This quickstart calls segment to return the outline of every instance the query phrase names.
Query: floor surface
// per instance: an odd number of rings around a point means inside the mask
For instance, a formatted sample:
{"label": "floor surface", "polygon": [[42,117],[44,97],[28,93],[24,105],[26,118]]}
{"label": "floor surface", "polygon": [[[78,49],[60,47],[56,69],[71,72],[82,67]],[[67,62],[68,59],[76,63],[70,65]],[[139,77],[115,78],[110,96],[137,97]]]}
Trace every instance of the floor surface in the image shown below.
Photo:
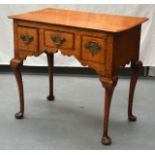
{"label": "floor surface", "polygon": [[0,96],[0,149],[68,149],[93,149],[97,150],[126,149],[155,149],[155,79],[151,78],[143,78],[139,79],[136,90],[134,102],[134,112],[138,117],[137,122],[128,122],[127,117],[127,106],[129,82],[129,78],[119,78],[119,81],[114,93],[111,108],[109,133],[113,142],[111,146],[105,146],[100,143],[102,132],[103,109],[104,91],[97,77],[55,76],[54,77],[54,87],[56,100],[52,102],[46,100],[46,96],[48,95],[48,77],[46,74],[40,75],[23,74],[25,97],[25,118],[21,120],[16,120],[14,117],[15,112],[17,112],[19,108],[18,93],[15,79],[13,74],[4,74],[0,73],[0,89],[1,87]]}

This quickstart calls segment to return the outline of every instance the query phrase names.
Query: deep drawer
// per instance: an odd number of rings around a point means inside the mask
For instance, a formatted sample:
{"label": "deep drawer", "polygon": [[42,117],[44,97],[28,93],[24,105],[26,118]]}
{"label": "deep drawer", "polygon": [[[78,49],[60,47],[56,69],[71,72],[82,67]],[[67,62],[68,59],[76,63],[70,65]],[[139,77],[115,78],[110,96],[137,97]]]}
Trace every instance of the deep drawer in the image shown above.
{"label": "deep drawer", "polygon": [[18,44],[17,42],[18,48],[20,50],[29,51],[38,52],[38,36],[37,29],[33,28],[19,27],[17,29],[17,40]]}
{"label": "deep drawer", "polygon": [[105,62],[106,52],[106,39],[107,41],[106,37],[102,38],[100,38],[92,36],[83,35],[81,40],[82,40],[81,54],[81,58],[84,60],[91,61],[97,63],[103,63]]}

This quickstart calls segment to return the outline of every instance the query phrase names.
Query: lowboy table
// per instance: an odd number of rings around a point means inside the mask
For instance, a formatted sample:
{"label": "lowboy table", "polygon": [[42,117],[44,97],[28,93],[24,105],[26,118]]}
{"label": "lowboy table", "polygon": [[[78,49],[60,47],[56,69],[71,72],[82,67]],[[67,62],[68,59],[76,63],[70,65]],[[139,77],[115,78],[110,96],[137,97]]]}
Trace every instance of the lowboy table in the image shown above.
{"label": "lowboy table", "polygon": [[63,55],[72,56],[72,55],[83,65],[95,70],[98,75],[102,85],[105,89],[104,116],[104,127],[102,139],[102,143],[106,145],[111,144],[111,139],[108,135],[108,129],[109,115],[111,100],[114,88],[116,86],[118,78],[118,72],[119,68],[124,66],[129,63],[131,63],[131,67],[133,71],[131,78],[128,108],[128,117],[129,121],[135,121],[136,119],[132,112],[133,100],[134,92],[139,71],[143,64],[139,60],[140,35],[141,31],[141,24],[149,19],[145,17],[137,17],[121,16],[101,14],[57,9],[48,8],[42,10],[8,17],[14,20],[14,57],[10,63],[18,84],[20,103],[20,111],[15,116],[19,119],[23,117],[24,113],[24,97],[23,86],[20,68],[27,56],[38,56],[44,52],[47,54],[49,78],[49,93],[48,100],[54,100],[53,89],[53,54],[60,50]]}

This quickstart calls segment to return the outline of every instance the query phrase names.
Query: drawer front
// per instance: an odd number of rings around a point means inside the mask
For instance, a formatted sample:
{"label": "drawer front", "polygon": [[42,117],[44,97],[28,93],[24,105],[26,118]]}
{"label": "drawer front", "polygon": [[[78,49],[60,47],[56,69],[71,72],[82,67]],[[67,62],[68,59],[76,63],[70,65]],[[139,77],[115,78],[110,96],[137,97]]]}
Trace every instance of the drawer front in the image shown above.
{"label": "drawer front", "polygon": [[17,29],[18,47],[19,50],[30,51],[37,52],[38,50],[38,36],[37,29],[33,28],[18,27]]}
{"label": "drawer front", "polygon": [[106,37],[102,38],[101,38],[90,36],[83,35],[81,40],[82,40],[81,58],[84,60],[93,62],[98,63],[105,63],[106,53],[106,47],[107,43],[106,45],[107,40]]}
{"label": "drawer front", "polygon": [[74,49],[74,34],[70,32],[66,32],[51,30],[45,30],[44,35],[45,39],[44,37],[45,40],[44,41],[45,46],[44,44],[45,47],[61,49],[72,50]]}

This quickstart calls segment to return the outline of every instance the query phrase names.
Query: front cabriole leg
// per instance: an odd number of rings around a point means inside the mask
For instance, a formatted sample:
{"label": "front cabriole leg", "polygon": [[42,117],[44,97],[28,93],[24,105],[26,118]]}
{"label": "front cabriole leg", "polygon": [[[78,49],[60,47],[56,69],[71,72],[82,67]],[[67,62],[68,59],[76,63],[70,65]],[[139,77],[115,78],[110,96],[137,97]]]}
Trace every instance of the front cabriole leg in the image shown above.
{"label": "front cabriole leg", "polygon": [[24,98],[23,85],[21,73],[19,68],[20,66],[21,64],[22,66],[23,61],[22,59],[14,58],[10,61],[10,64],[13,71],[17,82],[19,94],[20,104],[20,110],[17,114],[16,112],[15,116],[18,120],[19,119],[23,118],[24,114]]}
{"label": "front cabriole leg", "polygon": [[107,78],[101,77],[100,80],[102,84],[105,89],[105,95],[104,110],[104,126],[102,139],[102,143],[105,145],[110,145],[112,143],[111,139],[108,135],[108,131],[109,117],[110,109],[111,101],[114,89],[116,85],[118,80],[118,76],[115,76],[111,78]]}
{"label": "front cabriole leg", "polygon": [[134,93],[138,77],[139,72],[142,67],[142,62],[140,61],[136,61],[138,62],[131,62],[132,75],[131,77],[130,88],[129,93],[128,108],[128,120],[131,121],[136,121],[137,117],[136,119],[136,116],[134,116],[132,110],[133,112],[133,103]]}

